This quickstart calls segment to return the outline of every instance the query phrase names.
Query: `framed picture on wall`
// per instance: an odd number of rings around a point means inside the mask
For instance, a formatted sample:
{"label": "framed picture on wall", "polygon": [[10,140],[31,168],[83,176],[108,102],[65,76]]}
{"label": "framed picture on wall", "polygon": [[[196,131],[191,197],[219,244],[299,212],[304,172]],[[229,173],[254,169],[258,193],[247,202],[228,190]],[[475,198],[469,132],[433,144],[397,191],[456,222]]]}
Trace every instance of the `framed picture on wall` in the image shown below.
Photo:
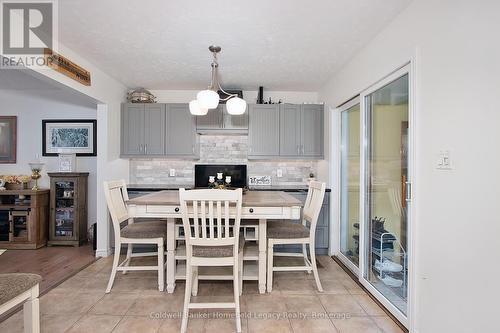
{"label": "framed picture on wall", "polygon": [[42,156],[57,156],[60,154],[76,154],[76,156],[97,156],[97,120],[42,120]]}
{"label": "framed picture on wall", "polygon": [[0,116],[0,163],[5,164],[16,164],[17,140],[17,116]]}

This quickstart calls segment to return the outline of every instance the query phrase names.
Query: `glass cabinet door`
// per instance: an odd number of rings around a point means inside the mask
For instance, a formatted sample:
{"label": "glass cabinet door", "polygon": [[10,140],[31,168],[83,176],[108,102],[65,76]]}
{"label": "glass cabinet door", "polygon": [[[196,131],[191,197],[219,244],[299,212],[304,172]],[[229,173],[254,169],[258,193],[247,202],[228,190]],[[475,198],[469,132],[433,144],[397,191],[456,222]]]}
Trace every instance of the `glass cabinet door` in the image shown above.
{"label": "glass cabinet door", "polygon": [[58,238],[74,238],[75,234],[75,181],[55,181],[55,211],[54,236]]}
{"label": "glass cabinet door", "polygon": [[365,96],[366,135],[365,200],[364,214],[365,218],[365,232],[364,236],[365,254],[363,278],[381,294],[387,300],[403,314],[407,315],[408,275],[408,265],[407,232],[408,228],[407,211],[409,202],[407,200],[408,170],[408,156],[409,138],[408,134],[409,116],[409,83],[408,74],[404,74]]}
{"label": "glass cabinet door", "polygon": [[345,110],[341,111],[341,143],[340,184],[340,248],[341,258],[348,260],[347,265],[350,263],[357,267],[359,266],[360,236],[359,203],[360,187],[360,106],[359,101],[352,105],[347,105]]}

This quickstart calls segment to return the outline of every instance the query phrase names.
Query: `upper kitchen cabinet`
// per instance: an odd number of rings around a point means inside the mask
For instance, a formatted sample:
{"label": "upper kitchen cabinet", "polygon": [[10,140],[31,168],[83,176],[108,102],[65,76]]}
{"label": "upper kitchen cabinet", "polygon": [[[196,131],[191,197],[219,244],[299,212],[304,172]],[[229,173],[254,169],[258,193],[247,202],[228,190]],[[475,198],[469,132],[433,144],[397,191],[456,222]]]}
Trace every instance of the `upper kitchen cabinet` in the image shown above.
{"label": "upper kitchen cabinet", "polygon": [[247,111],[242,115],[231,115],[228,113],[225,105],[221,104],[217,108],[208,111],[207,115],[201,116],[196,116],[196,129],[199,134],[214,134],[218,133],[223,134],[244,134],[248,133],[248,128],[249,116]]}
{"label": "upper kitchen cabinet", "polygon": [[297,157],[301,155],[301,105],[293,104],[284,104],[280,106],[280,156],[285,157]]}
{"label": "upper kitchen cabinet", "polygon": [[166,154],[169,156],[194,158],[198,157],[198,146],[196,130],[196,120],[189,110],[189,105],[184,103],[180,104],[167,104],[166,108],[167,122],[167,127],[165,140],[166,148]]}
{"label": "upper kitchen cabinet", "polygon": [[279,157],[280,149],[280,133],[279,129],[280,125],[280,109],[278,104],[254,104],[248,106],[249,119],[248,142],[248,159],[268,159],[271,157]]}
{"label": "upper kitchen cabinet", "polygon": [[159,155],[165,155],[165,149],[164,141],[165,133],[165,104],[122,104],[121,131],[121,155],[125,157],[142,156],[146,155],[150,156]]}
{"label": "upper kitchen cabinet", "polygon": [[311,159],[319,159],[323,158],[324,144],[324,132],[323,128],[324,124],[324,109],[323,105],[313,104],[305,104],[301,105],[291,104],[284,104],[280,106],[280,156],[286,158]]}
{"label": "upper kitchen cabinet", "polygon": [[188,104],[164,104],[160,103],[142,104],[122,104],[121,131],[121,157],[179,157],[194,158],[198,157],[198,143],[197,139],[195,117],[190,114]]}
{"label": "upper kitchen cabinet", "polygon": [[301,146],[302,144],[301,152],[304,157],[323,158],[324,154],[324,106],[315,104],[305,104],[301,106]]}

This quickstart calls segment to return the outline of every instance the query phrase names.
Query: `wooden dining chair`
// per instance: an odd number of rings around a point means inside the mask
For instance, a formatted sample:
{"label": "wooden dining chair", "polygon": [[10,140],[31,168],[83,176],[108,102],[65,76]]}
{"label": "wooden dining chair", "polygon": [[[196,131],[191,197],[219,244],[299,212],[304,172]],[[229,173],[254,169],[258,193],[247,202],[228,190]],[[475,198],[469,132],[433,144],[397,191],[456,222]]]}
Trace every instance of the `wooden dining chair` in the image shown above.
{"label": "wooden dining chair", "polygon": [[[310,181],[307,197],[302,212],[302,223],[296,223],[289,221],[268,221],[267,228],[267,239],[268,245],[267,260],[268,264],[267,275],[267,291],[271,293],[273,284],[273,272],[278,271],[306,271],[309,273],[313,272],[317,287],[320,292],[323,291],[319,277],[317,268],[315,252],[315,235],[318,218],[321,210],[325,192],[326,184],[315,181]],[[273,261],[274,256],[291,257],[303,257],[304,261],[304,266],[274,266]],[[279,244],[302,244],[302,253],[274,252],[274,245]],[[310,260],[307,255],[307,245],[309,246]]]}
{"label": "wooden dining chair", "polygon": [[[235,309],[236,319],[236,331],[241,333],[241,323],[239,297],[241,292],[242,260],[243,239],[239,235],[242,205],[242,189],[230,190],[223,190],[207,189],[186,191],[180,188],[179,192],[186,247],[186,279],[185,296],[181,329],[182,333],[186,332],[190,309],[212,308],[223,309]],[[234,302],[220,303],[191,303],[191,295],[197,293],[198,283],[198,270],[199,266],[233,266],[233,282]],[[230,219],[230,214],[234,214],[235,219]]]}
{"label": "wooden dining chair", "polygon": [[[165,221],[147,221],[134,223],[134,221],[130,216],[126,204],[128,197],[125,180],[104,182],[104,188],[108,209],[111,216],[114,230],[115,245],[113,265],[111,275],[106,289],[106,293],[110,292],[118,270],[124,273],[128,271],[153,270],[158,270],[158,287],[160,291],[164,291],[165,262],[164,264],[164,242],[167,232],[167,225]],[[143,266],[129,266],[133,257],[144,257],[146,256],[158,256],[158,261],[157,265]],[[157,252],[133,253],[132,244],[148,244],[155,245],[159,248]],[[119,264],[119,260],[122,244],[128,244],[127,255],[123,262]],[[127,224],[123,227],[120,225],[125,222]]]}

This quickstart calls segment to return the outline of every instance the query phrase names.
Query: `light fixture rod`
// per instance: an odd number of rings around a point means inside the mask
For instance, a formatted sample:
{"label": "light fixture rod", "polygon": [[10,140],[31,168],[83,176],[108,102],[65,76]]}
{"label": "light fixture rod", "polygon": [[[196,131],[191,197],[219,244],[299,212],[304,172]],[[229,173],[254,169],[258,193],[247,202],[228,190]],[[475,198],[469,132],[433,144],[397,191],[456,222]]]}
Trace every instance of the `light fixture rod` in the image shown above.
{"label": "light fixture rod", "polygon": [[231,94],[227,92],[221,87],[219,79],[218,69],[217,54],[222,51],[220,46],[210,45],[209,49],[213,56],[213,60],[211,64],[211,81],[210,85],[207,89],[217,92],[217,88],[229,97],[224,98],[220,98],[220,100],[225,101],[226,101],[233,97],[237,97],[239,95],[235,94]]}

